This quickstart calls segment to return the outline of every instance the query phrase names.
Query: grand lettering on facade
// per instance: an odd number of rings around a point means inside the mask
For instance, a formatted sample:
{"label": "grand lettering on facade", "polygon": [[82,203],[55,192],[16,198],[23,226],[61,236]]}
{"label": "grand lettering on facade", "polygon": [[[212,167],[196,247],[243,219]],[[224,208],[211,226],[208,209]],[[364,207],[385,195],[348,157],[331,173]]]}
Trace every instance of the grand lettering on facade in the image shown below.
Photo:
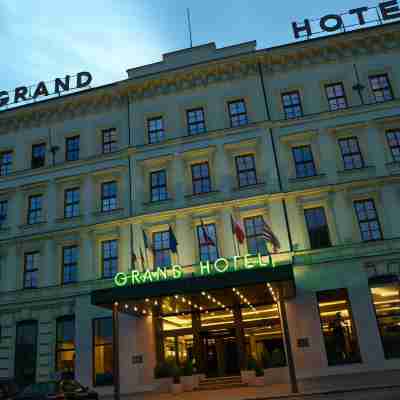
{"label": "grand lettering on facade", "polygon": [[[328,14],[319,19],[319,28],[324,32],[331,33],[345,28],[343,16],[347,14]],[[379,12],[381,21],[387,21],[400,18],[400,8],[397,0],[383,1],[375,8],[377,13]],[[303,35],[310,36],[316,33],[313,29],[312,24],[310,19],[305,19],[303,23],[292,22],[292,26],[295,38],[298,39]],[[356,24],[360,26],[367,24],[366,16],[369,11],[375,9],[365,6],[348,10],[347,15],[354,16],[355,19],[352,25]]]}
{"label": "grand lettering on facade", "polygon": [[[260,254],[254,255],[248,254],[243,256],[235,256],[231,258],[219,258],[214,262],[202,262],[195,267],[195,271],[189,273],[189,277],[196,276],[207,276],[215,274],[222,274],[228,272],[232,272],[256,268],[275,267],[270,256],[266,257]],[[159,267],[153,270],[148,269],[144,271],[133,270],[129,272],[118,272],[114,277],[114,282],[116,286],[136,285],[167,280],[175,280],[184,278],[186,274],[185,270],[182,266],[177,264],[170,267]],[[267,258],[267,261],[263,260]]]}
{"label": "grand lettering on facade", "polygon": [[51,84],[41,81],[32,87],[24,86],[17,87],[11,92],[3,90],[0,90],[0,108],[9,105],[31,100],[35,100],[41,97],[46,97],[52,95],[59,95],[64,92],[74,89],[81,89],[90,85],[92,81],[92,75],[86,71],[79,72],[74,78],[67,74],[64,78],[56,78]]}

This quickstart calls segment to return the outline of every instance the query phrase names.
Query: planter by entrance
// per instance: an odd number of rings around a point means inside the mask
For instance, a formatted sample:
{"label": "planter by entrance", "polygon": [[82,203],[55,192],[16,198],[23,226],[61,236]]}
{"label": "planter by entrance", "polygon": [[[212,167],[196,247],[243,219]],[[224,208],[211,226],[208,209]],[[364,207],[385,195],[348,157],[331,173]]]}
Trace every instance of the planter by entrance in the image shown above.
{"label": "planter by entrance", "polygon": [[254,383],[256,377],[255,372],[254,370],[242,370],[241,373],[242,382],[245,384],[249,384],[250,385]]}
{"label": "planter by entrance", "polygon": [[181,379],[181,383],[183,386],[183,391],[193,391],[198,385],[199,380],[197,376],[195,375],[191,375],[193,376],[183,376],[179,379]]}
{"label": "planter by entrance", "polygon": [[260,376],[255,376],[254,380],[252,384],[252,385],[257,386],[264,386],[265,384],[265,379],[264,375]]}
{"label": "planter by entrance", "polygon": [[159,393],[166,393],[170,392],[171,385],[173,384],[173,378],[167,378],[159,378],[155,379],[156,385],[156,391]]}
{"label": "planter by entrance", "polygon": [[171,386],[171,393],[174,394],[179,394],[183,392],[183,384],[181,383],[172,383]]}

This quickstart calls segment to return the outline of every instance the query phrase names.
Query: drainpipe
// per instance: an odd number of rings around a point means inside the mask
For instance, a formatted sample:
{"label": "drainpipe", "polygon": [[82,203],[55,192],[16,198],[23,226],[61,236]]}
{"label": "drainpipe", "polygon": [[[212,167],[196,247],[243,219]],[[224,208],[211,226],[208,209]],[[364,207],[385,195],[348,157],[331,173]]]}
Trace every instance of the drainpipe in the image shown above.
{"label": "drainpipe", "polygon": [[[292,348],[288,326],[286,308],[285,302],[280,297],[281,294],[279,293],[278,305],[284,337],[290,380],[292,392],[297,393],[299,392],[293,356]],[[275,142],[272,128],[268,128],[271,140],[274,160],[278,178],[278,183],[280,192],[283,192],[281,176],[277,156]],[[258,68],[261,84],[263,94],[266,113],[268,121],[271,121],[271,117],[265,86],[264,78],[260,62],[258,62]],[[286,227],[288,233],[289,249],[291,253],[293,250],[293,245],[285,199],[282,199],[282,202]]]}

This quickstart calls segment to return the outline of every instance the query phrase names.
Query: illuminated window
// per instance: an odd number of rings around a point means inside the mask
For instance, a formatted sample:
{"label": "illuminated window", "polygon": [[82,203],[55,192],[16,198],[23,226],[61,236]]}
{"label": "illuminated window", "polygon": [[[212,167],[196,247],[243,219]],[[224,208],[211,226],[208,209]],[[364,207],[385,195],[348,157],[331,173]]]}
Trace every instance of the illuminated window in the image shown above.
{"label": "illuminated window", "polygon": [[46,143],[39,143],[41,144],[36,144],[32,146],[31,168],[39,168],[45,166],[46,147]]}
{"label": "illuminated window", "polygon": [[118,269],[118,240],[112,240],[104,241],[101,243],[102,251],[102,274],[103,278],[111,278],[117,273]]}
{"label": "illuminated window", "polygon": [[264,225],[264,221],[262,216],[257,216],[253,217],[244,219],[244,225],[247,244],[248,254],[257,254],[266,255],[267,251],[265,238],[263,236]]}
{"label": "illuminated window", "polygon": [[98,386],[107,385],[113,385],[113,337],[112,320],[111,316],[106,318],[93,319],[93,337],[94,359],[94,385]]}
{"label": "illuminated window", "polygon": [[334,84],[330,84],[325,86],[325,89],[330,111],[335,111],[343,109],[345,109],[348,107],[344,87],[342,83],[336,83]]}
{"label": "illuminated window", "polygon": [[211,191],[211,182],[209,172],[209,166],[208,162],[204,162],[200,163],[191,165],[192,176],[193,192],[194,195],[198,194],[207,193]]}
{"label": "illuminated window", "polygon": [[8,151],[6,152],[1,152],[0,155],[0,176],[6,176],[12,173],[13,152],[12,151]]}
{"label": "illuminated window", "polygon": [[167,174],[165,170],[161,170],[159,171],[155,171],[150,174],[151,196],[151,202],[163,201],[168,199],[167,182]]}
{"label": "illuminated window", "polygon": [[5,221],[6,221],[8,212],[8,200],[0,200],[0,230],[2,225]]}
{"label": "illuminated window", "polygon": [[32,252],[30,253],[25,253],[24,258],[24,281],[23,285],[25,289],[32,288],[37,288],[38,284],[40,256],[40,252]]}
{"label": "illuminated window", "polygon": [[75,320],[73,316],[58,318],[56,322],[56,371],[68,372],[74,374],[75,366]]}
{"label": "illuminated window", "polygon": [[341,150],[342,158],[343,156],[344,169],[347,170],[363,168],[364,167],[364,163],[357,137],[349,137],[351,138],[339,139],[339,145]]}
{"label": "illuminated window", "polygon": [[147,120],[148,135],[148,139],[150,144],[154,144],[162,142],[165,138],[165,134],[163,118],[161,117],[155,117],[157,118],[152,118]]}
{"label": "illuminated window", "polygon": [[387,74],[382,74],[380,75],[370,76],[369,79],[372,91],[376,102],[383,102],[388,101],[393,99],[393,95],[389,79]]}
{"label": "illuminated window", "polygon": [[317,294],[317,298],[322,331],[324,339],[326,352],[328,361],[328,366],[361,362],[357,337],[354,324],[352,317],[349,299],[346,289],[338,289],[319,292]]}
{"label": "illuminated window", "polygon": [[63,248],[63,259],[62,280],[63,284],[73,283],[77,281],[77,274],[79,254],[79,246],[68,246]]}
{"label": "illuminated window", "polygon": [[399,162],[400,160],[400,130],[393,130],[386,132],[386,133],[388,144],[390,148],[392,156],[394,161]]}
{"label": "illuminated window", "polygon": [[313,158],[312,150],[310,145],[304,145],[306,146],[293,147],[292,149],[294,161],[295,163],[296,177],[299,178],[311,177],[316,175],[316,170]]}
{"label": "illuminated window", "polygon": [[170,236],[169,231],[163,231],[161,232],[157,232],[153,233],[153,243],[154,265],[156,267],[168,267],[171,265],[170,244]]}
{"label": "illuminated window", "polygon": [[292,91],[294,92],[283,93],[282,96],[282,102],[286,120],[287,119],[290,119],[299,118],[303,116],[302,106],[301,103],[301,99],[299,91]]}
{"label": "illuminated window", "polygon": [[64,218],[71,218],[79,216],[80,210],[80,189],[78,188],[72,188],[64,191]]}
{"label": "illuminated window", "polygon": [[218,254],[218,250],[215,224],[205,224],[197,226],[197,235],[198,239],[200,260],[204,262],[208,261],[213,262],[217,260],[219,256]]}
{"label": "illuminated window", "polygon": [[34,224],[42,222],[42,204],[43,196],[41,195],[33,195],[28,197],[28,208],[27,223],[30,224]]}
{"label": "illuminated window", "polygon": [[310,241],[311,248],[316,249],[331,246],[329,231],[326,219],[325,212],[323,207],[318,207],[304,210],[305,218]]}
{"label": "illuminated window", "polygon": [[102,130],[102,150],[103,154],[105,154],[113,152],[117,150],[117,132],[115,128],[108,128],[110,129],[106,129]]}
{"label": "illuminated window", "polygon": [[354,205],[358,221],[362,240],[365,241],[378,240],[382,239],[382,234],[378,217],[375,207],[374,201],[371,199],[365,199],[367,200],[355,201]]}
{"label": "illuminated window", "polygon": [[235,160],[236,162],[236,168],[239,188],[245,187],[257,184],[257,180],[255,160],[254,155],[246,155],[236,156]]}
{"label": "illuminated window", "polygon": [[242,98],[241,100],[233,101],[228,103],[230,119],[231,127],[236,127],[249,124],[248,123],[248,119],[245,101]]}
{"label": "illuminated window", "polygon": [[384,351],[386,359],[396,358],[400,358],[400,288],[398,282],[394,283],[384,284],[376,286],[370,288],[378,325],[382,341]]}
{"label": "illuminated window", "polygon": [[111,182],[106,182],[102,183],[101,188],[101,211],[104,212],[111,211],[117,209],[117,182],[115,181],[109,181]]}
{"label": "illuminated window", "polygon": [[66,141],[66,161],[72,161],[79,160],[80,139],[80,137],[78,136],[73,136],[75,137],[67,138]]}
{"label": "illuminated window", "polygon": [[198,109],[187,110],[187,121],[188,131],[189,135],[193,135],[205,132],[206,131],[205,122],[204,109],[202,108],[196,108]]}

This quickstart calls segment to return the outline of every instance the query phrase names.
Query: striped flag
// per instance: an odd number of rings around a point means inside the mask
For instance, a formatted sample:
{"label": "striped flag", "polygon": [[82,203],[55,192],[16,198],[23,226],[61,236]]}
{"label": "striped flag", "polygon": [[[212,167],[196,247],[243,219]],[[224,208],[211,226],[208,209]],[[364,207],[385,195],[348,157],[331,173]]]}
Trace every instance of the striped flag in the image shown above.
{"label": "striped flag", "polygon": [[244,230],[238,221],[234,219],[234,218],[231,214],[231,220],[232,232],[236,237],[238,242],[241,244],[244,242],[245,238],[245,234]]}
{"label": "striped flag", "polygon": [[215,243],[208,233],[206,226],[203,221],[202,219],[201,222],[201,229],[203,236],[203,240],[204,240],[203,244],[212,246],[216,246]]}
{"label": "striped flag", "polygon": [[273,252],[276,253],[281,247],[279,240],[265,220],[263,218],[263,224],[264,224],[262,233],[262,237],[268,242],[272,244],[273,248]]}

